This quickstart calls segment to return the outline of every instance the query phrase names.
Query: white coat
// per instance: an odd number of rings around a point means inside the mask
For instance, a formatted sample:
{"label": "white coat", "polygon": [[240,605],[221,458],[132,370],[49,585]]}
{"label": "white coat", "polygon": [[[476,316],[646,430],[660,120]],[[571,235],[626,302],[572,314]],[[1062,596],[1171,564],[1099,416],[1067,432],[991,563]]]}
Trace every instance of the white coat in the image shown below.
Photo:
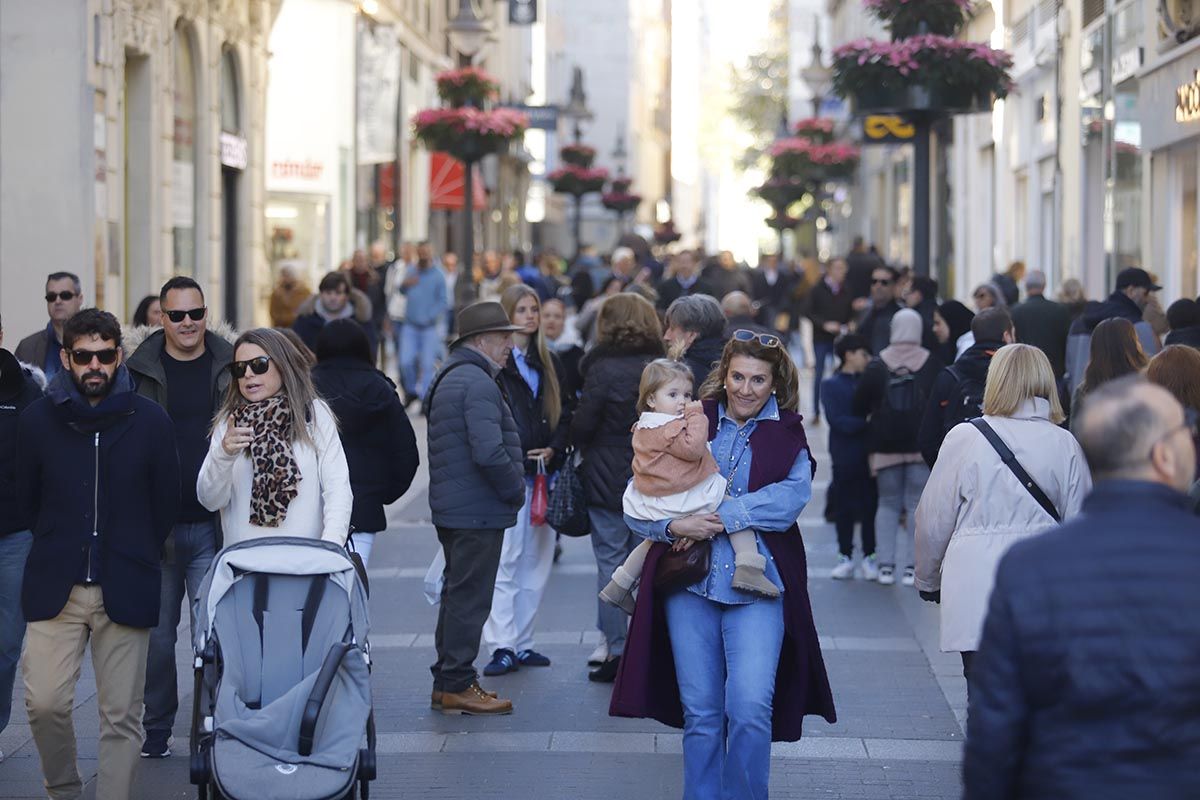
{"label": "white coat", "polygon": [[[959,424],[948,433],[916,510],[916,587],[923,591],[941,591],[941,650],[952,652],[968,652],[977,650],[999,561],[1014,543],[1054,527],[1054,521],[1014,476],[982,434],[971,424]],[[1081,449],[1073,435],[1049,421],[1049,402],[1041,398],[1026,401],[1013,417],[984,417],[1051,501],[1064,520],[1079,514],[1084,497],[1092,490],[1091,476]]]}

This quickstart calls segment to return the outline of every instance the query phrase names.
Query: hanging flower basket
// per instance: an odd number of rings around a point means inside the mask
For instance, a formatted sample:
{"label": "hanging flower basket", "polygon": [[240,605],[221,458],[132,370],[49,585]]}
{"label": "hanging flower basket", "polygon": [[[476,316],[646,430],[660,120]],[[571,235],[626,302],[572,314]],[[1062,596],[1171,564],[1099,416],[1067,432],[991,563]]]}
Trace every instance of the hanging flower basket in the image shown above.
{"label": "hanging flower basket", "polygon": [[803,197],[811,188],[811,181],[796,177],[774,176],[760,186],[753,189],[752,193],[760,198],[776,209],[784,208]]}
{"label": "hanging flower basket", "polygon": [[634,210],[639,206],[643,199],[641,195],[630,193],[623,191],[613,191],[602,194],[601,201],[604,207],[609,210],[621,214],[627,213]]}
{"label": "hanging flower basket", "polygon": [[607,170],[602,168],[588,168],[572,165],[551,172],[547,177],[556,192],[578,196],[601,191],[608,181],[609,175]]}
{"label": "hanging flower basket", "polygon": [[614,193],[628,193],[634,179],[627,177],[617,177],[612,180],[611,185],[611,191]]}
{"label": "hanging flower basket", "polygon": [[773,160],[772,174],[778,179],[819,181],[845,177],[853,173],[860,159],[860,151],[856,146],[840,143],[819,144],[805,138],[793,137],[780,140],[772,144],[769,153]]}
{"label": "hanging flower basket", "polygon": [[795,228],[801,224],[802,220],[799,218],[785,214],[781,215],[774,215],[765,219],[767,226],[777,231],[790,230]]}
{"label": "hanging flower basket", "polygon": [[504,148],[510,142],[523,136],[528,127],[528,117],[521,112],[504,108],[485,111],[470,107],[442,109],[427,109],[420,112],[413,119],[414,136],[430,150],[447,152],[460,160],[471,161]]}
{"label": "hanging flower basket", "polygon": [[833,141],[834,129],[834,120],[826,118],[808,118],[800,120],[793,125],[793,132],[796,137],[805,138],[818,143],[827,143]]}
{"label": "hanging flower basket", "polygon": [[440,97],[451,106],[458,107],[466,105],[483,106],[485,102],[497,97],[500,87],[499,82],[484,70],[476,67],[465,67],[439,73],[436,77],[437,90]]}
{"label": "hanging flower basket", "polygon": [[973,0],[864,0],[864,6],[888,27],[894,39],[902,39],[919,34],[923,23],[927,33],[949,36],[957,32],[972,12]]}
{"label": "hanging flower basket", "polygon": [[656,243],[660,245],[667,245],[680,240],[683,236],[675,229],[673,220],[669,220],[654,230],[653,236]]}
{"label": "hanging flower basket", "polygon": [[572,165],[584,168],[590,168],[594,161],[596,154],[595,148],[586,145],[574,144],[561,147],[560,154],[560,158],[565,164]]}

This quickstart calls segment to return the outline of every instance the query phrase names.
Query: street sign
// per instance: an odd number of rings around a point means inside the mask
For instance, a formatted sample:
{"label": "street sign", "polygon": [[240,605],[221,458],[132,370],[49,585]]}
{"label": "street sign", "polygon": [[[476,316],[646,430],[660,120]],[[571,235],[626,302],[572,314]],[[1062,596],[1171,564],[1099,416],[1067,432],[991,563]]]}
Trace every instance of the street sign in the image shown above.
{"label": "street sign", "polygon": [[552,131],[557,129],[559,110],[557,106],[534,106],[516,104],[505,106],[521,112],[528,116],[531,129],[538,129]]}
{"label": "street sign", "polygon": [[916,130],[915,126],[901,116],[891,115],[867,115],[863,120],[863,144],[906,143],[913,141]]}
{"label": "street sign", "polygon": [[531,25],[537,21],[537,0],[509,0],[509,23],[515,25]]}

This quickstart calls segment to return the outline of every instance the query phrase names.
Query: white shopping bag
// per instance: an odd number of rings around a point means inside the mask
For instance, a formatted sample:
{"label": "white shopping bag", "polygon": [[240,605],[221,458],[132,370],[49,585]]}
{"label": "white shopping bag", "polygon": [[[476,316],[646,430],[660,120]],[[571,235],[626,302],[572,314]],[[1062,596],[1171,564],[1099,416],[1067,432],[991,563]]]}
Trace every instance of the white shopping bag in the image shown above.
{"label": "white shopping bag", "polygon": [[424,577],[424,595],[430,605],[436,605],[440,602],[444,584],[444,573],[446,564],[443,549],[439,547]]}

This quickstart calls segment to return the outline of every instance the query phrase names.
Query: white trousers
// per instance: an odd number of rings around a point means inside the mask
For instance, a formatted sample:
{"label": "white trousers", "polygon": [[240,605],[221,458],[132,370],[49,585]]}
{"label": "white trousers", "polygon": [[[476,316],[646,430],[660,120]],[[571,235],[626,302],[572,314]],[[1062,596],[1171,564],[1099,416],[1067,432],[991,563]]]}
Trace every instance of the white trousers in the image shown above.
{"label": "white trousers", "polygon": [[525,504],[518,513],[517,525],[505,530],[499,567],[497,573],[491,611],[483,630],[483,643],[488,654],[502,648],[518,652],[533,647],[534,622],[553,564],[555,533],[548,525],[531,526],[529,514],[532,486],[527,484]]}

